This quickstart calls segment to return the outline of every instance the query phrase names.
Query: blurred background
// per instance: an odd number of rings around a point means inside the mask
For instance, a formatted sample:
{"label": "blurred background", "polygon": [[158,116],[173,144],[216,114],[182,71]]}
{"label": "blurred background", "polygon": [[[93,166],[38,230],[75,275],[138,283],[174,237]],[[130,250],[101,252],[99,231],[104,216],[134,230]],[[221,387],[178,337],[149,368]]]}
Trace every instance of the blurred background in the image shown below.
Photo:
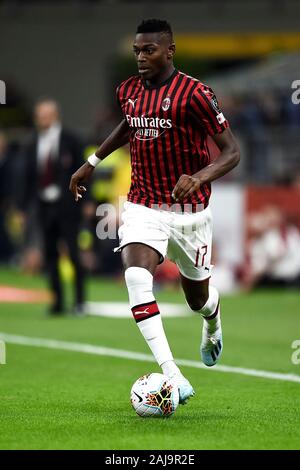
{"label": "blurred background", "polygon": [[[49,230],[38,216],[38,194],[27,196],[35,183],[29,164],[36,132],[43,130],[36,114],[38,100],[54,103],[56,118],[69,137],[62,158],[68,177],[94,150],[122,118],[115,102],[115,87],[136,70],[131,49],[136,28],[143,18],[156,17],[169,20],[173,28],[177,49],[175,64],[177,68],[197,78],[213,88],[240,144],[242,157],[239,167],[213,185],[212,207],[214,219],[213,281],[222,293],[256,289],[262,285],[300,287],[300,104],[292,101],[293,82],[300,79],[300,3],[292,0],[255,0],[247,2],[213,0],[141,2],[126,0],[79,0],[59,1],[1,0],[0,5],[0,78],[6,85],[6,104],[0,105],[0,262],[3,273],[13,270],[29,275],[44,274],[51,265],[51,256],[58,260],[58,274],[67,284],[77,279],[76,289],[82,289],[83,277],[100,276],[119,281],[122,276],[120,257],[112,252],[119,242],[115,239],[98,240],[95,227],[101,218],[95,214],[100,203],[118,204],[119,198],[126,196],[130,181],[130,160],[127,148],[122,148],[97,167],[86,199],[75,218],[80,222],[76,234],[76,246],[67,233],[60,242],[57,254],[45,249],[44,238]],[[171,262],[165,261],[156,274],[156,287],[177,288],[178,271]],[[86,297],[82,292],[75,302],[78,308]],[[217,157],[216,149],[212,147],[212,157]],[[118,227],[118,215],[112,215]],[[2,297],[8,294],[2,288]]]}

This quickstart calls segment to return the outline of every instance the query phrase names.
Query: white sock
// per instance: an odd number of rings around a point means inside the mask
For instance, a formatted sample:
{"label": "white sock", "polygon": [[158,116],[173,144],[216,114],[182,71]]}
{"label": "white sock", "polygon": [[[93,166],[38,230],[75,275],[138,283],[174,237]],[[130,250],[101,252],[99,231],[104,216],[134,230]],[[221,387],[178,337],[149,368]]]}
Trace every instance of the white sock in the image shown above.
{"label": "white sock", "polygon": [[164,362],[161,366],[163,373],[169,377],[173,377],[175,375],[182,375],[179,368],[177,366],[174,361],[175,360],[169,361],[171,360]]}
{"label": "white sock", "polygon": [[[147,269],[139,267],[129,267],[125,272],[125,279],[128,290],[130,306],[138,327],[151,350],[159,366],[172,362],[177,369],[164,330],[160,314],[153,292],[153,276]],[[167,371],[173,368],[168,364]]]}
{"label": "white sock", "polygon": [[204,325],[209,333],[215,333],[221,326],[220,314],[219,295],[218,291],[215,287],[210,285],[209,288],[209,297],[205,305],[198,311],[202,316],[204,320]]}

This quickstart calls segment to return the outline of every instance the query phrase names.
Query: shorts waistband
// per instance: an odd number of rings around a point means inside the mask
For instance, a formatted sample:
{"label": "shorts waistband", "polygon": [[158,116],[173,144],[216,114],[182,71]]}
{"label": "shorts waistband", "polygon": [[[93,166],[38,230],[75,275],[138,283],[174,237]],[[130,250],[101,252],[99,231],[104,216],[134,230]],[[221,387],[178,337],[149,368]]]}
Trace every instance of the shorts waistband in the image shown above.
{"label": "shorts waistband", "polygon": [[201,203],[176,203],[172,204],[164,203],[150,203],[146,202],[141,204],[129,200],[128,198],[128,202],[153,209],[159,211],[163,211],[181,214],[196,213],[204,211],[208,207],[208,203],[205,204]]}

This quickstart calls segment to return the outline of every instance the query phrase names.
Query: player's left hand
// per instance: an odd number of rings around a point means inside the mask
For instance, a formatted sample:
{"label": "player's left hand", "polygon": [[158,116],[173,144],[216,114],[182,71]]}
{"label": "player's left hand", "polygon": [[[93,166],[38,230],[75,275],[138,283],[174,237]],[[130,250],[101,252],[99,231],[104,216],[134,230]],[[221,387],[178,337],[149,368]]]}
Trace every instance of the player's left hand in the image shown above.
{"label": "player's left hand", "polygon": [[184,174],[180,176],[180,177],[174,188],[172,193],[172,197],[178,202],[178,201],[182,201],[186,198],[190,196],[193,192],[198,191],[200,187],[200,181],[199,179],[189,175]]}

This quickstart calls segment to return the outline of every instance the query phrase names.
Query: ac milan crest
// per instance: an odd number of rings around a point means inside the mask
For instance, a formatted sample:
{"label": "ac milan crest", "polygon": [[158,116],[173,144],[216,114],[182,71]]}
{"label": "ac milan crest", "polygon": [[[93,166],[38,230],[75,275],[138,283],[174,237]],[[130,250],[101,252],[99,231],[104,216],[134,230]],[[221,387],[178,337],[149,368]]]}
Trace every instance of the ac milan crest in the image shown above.
{"label": "ac milan crest", "polygon": [[171,102],[170,98],[168,97],[164,99],[162,103],[162,108],[165,112],[166,111],[169,109]]}

